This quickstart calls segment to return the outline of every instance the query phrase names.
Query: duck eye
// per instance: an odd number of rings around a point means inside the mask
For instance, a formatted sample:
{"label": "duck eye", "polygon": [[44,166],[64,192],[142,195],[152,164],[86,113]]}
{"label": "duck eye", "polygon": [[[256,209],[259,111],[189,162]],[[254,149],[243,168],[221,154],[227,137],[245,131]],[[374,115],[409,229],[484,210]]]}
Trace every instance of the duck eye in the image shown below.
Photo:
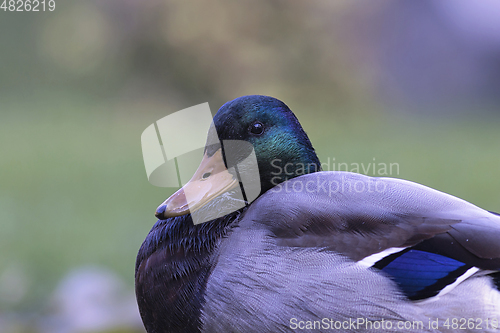
{"label": "duck eye", "polygon": [[209,172],[205,173],[202,175],[202,178],[203,180],[206,179],[211,176],[211,173]]}
{"label": "duck eye", "polygon": [[264,125],[260,122],[256,122],[249,126],[249,132],[255,135],[259,135],[263,133],[264,129]]}

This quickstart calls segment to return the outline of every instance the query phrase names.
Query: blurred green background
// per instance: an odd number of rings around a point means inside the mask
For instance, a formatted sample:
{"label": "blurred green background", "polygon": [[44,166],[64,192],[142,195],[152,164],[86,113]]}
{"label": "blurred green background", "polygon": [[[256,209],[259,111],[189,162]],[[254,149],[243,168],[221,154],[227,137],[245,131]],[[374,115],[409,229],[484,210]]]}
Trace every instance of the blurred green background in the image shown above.
{"label": "blurred green background", "polygon": [[297,115],[324,163],[399,163],[399,173],[390,176],[412,180],[462,198],[489,210],[500,211],[500,41],[499,4],[492,1],[464,4],[448,0],[440,2],[383,0],[373,1],[209,1],[57,1],[55,12],[0,12],[0,332],[143,332],[133,296],[134,261],[138,248],[155,221],[154,209],[176,189],[157,188],[148,183],[142,158],[140,136],[146,126],[171,113],[208,100],[213,112],[225,102],[242,95],[263,94],[281,98]]}

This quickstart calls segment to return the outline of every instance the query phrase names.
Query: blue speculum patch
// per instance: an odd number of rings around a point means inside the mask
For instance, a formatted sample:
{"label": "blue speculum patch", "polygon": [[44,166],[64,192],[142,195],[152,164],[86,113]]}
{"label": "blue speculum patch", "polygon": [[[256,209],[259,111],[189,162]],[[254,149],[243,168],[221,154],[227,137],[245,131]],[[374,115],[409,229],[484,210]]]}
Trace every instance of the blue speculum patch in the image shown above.
{"label": "blue speculum patch", "polygon": [[461,262],[438,254],[417,250],[409,250],[398,256],[384,267],[383,266],[382,271],[390,275],[406,295],[411,299],[422,299],[436,295],[441,290],[448,285],[453,283],[458,277],[466,272],[471,267]]}

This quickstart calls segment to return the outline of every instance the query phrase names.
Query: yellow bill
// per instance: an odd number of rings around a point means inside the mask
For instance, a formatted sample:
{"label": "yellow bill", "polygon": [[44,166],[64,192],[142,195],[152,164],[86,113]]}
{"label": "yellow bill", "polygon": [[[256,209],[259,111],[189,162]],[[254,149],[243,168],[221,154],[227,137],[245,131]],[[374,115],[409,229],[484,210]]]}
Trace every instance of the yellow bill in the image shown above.
{"label": "yellow bill", "polygon": [[160,207],[166,206],[163,215],[159,210],[156,214],[158,218],[167,218],[184,215],[193,212],[202,207],[215,198],[225,192],[237,187],[239,183],[227,169],[224,163],[222,155],[222,150],[218,149],[212,156],[208,156],[206,152],[197,170],[189,181],[185,185],[166,200]]}

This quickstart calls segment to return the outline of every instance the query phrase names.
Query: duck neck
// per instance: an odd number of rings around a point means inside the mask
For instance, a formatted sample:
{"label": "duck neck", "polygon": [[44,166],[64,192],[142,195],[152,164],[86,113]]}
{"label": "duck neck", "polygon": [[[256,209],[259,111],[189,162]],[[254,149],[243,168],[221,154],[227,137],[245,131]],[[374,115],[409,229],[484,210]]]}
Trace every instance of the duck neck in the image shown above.
{"label": "duck neck", "polygon": [[290,156],[280,156],[264,163],[259,164],[259,170],[261,170],[261,177],[262,193],[279,184],[293,178],[303,175],[319,171],[321,171],[321,165],[319,160],[313,149],[300,149],[297,154]]}

